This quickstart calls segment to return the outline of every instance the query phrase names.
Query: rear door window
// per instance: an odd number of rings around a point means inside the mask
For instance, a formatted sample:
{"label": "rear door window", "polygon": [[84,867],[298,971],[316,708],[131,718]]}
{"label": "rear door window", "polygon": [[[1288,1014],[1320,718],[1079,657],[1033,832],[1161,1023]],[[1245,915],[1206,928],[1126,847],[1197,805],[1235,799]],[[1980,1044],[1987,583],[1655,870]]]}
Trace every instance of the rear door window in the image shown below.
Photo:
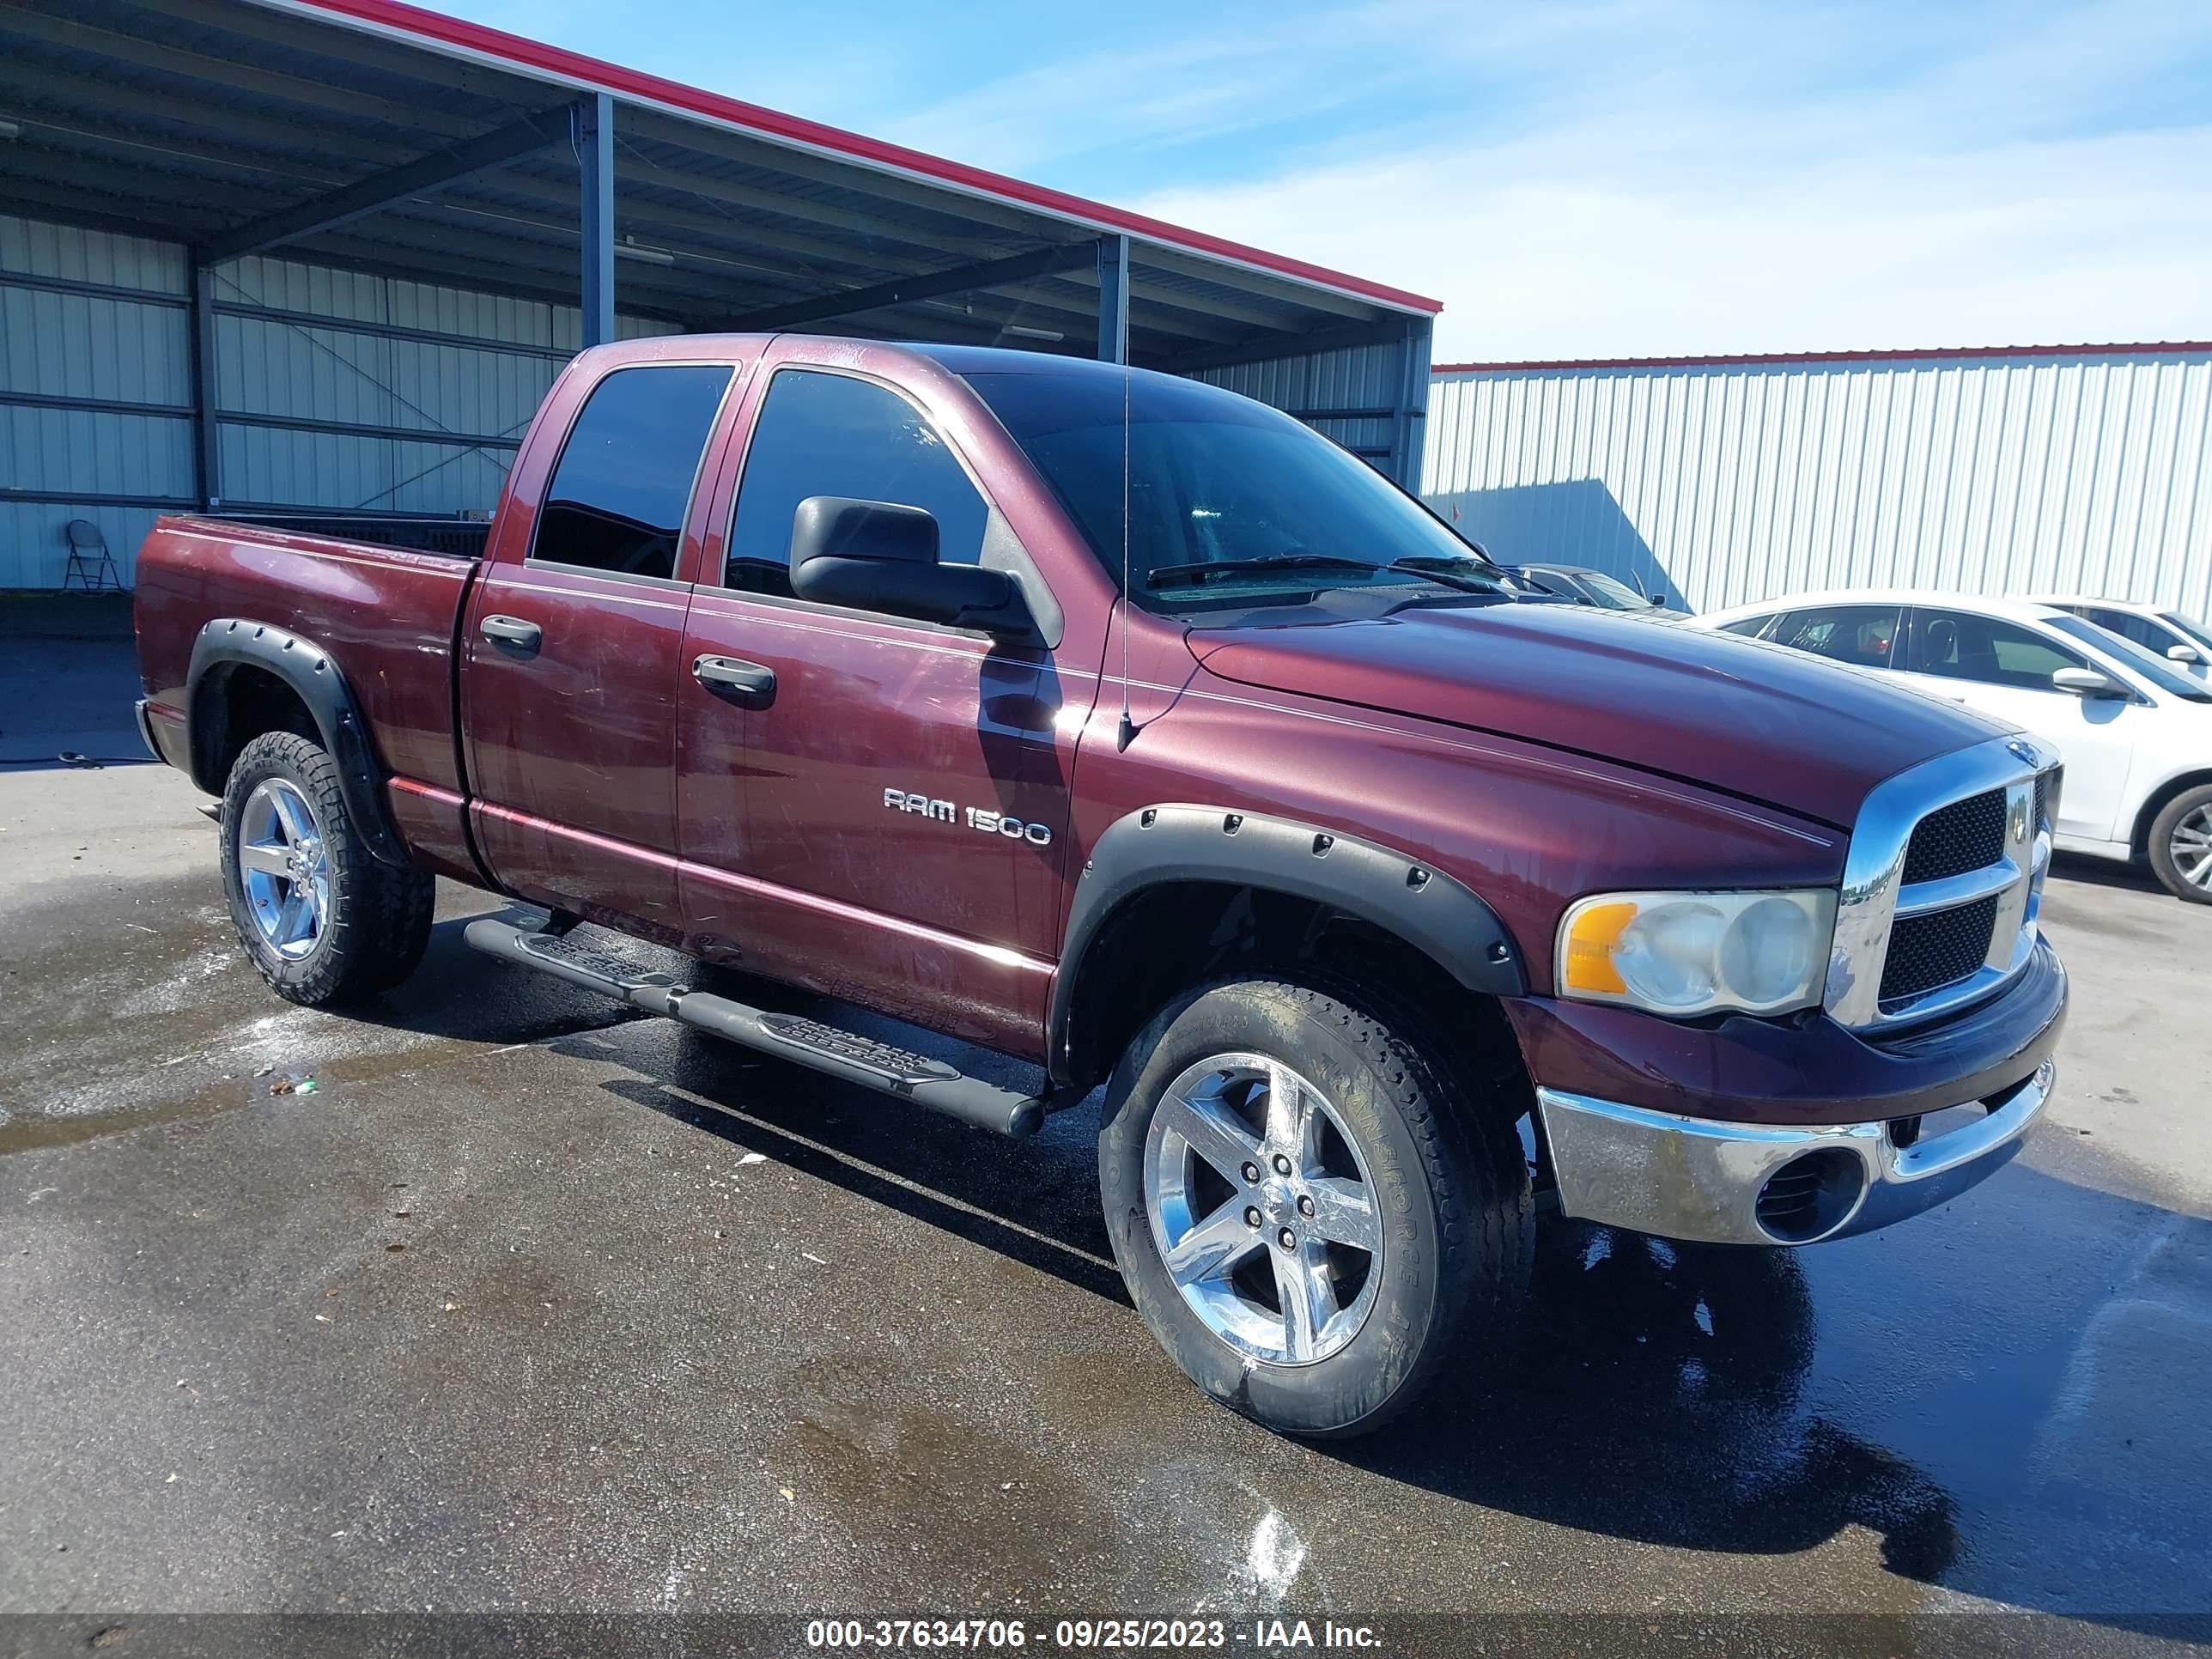
{"label": "rear door window", "polygon": [[2052,691],[2051,676],[2062,668],[2087,666],[2085,659],[2018,623],[1965,611],[1923,608],[1919,612],[1917,671],[1931,676],[2036,690]]}
{"label": "rear door window", "polygon": [[1770,637],[1776,642],[1850,665],[1869,668],[1891,668],[1899,628],[1900,606],[1892,605],[1835,605],[1796,609],[1784,615]]}
{"label": "rear door window", "polygon": [[614,370],[598,384],[579,414],[555,469],[528,557],[532,562],[565,564],[623,577],[671,579],[699,465],[733,370],[727,365],[647,365]]}
{"label": "rear door window", "polygon": [[820,495],[890,502],[927,510],[937,520],[941,562],[979,564],[989,514],[988,506],[937,428],[917,407],[888,387],[848,375],[787,368],[771,380],[744,459],[728,547],[726,586],[740,590],[790,598],[789,549],[794,514],[801,501]]}
{"label": "rear door window", "polygon": [[1772,612],[1742,618],[1721,625],[1718,630],[1747,637],[1758,637],[1773,619]]}

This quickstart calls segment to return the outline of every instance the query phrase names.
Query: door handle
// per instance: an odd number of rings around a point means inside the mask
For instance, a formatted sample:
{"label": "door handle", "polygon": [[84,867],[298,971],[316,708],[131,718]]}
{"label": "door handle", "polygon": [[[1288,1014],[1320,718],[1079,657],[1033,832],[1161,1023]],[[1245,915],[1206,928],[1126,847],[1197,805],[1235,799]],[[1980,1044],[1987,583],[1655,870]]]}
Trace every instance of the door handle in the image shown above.
{"label": "door handle", "polygon": [[747,707],[765,708],[772,702],[776,686],[775,672],[763,665],[705,653],[694,659],[692,675],[705,688]]}
{"label": "door handle", "polygon": [[480,632],[485,639],[501,646],[511,647],[526,654],[535,653],[542,643],[543,629],[538,624],[501,614],[484,617],[480,623]]}

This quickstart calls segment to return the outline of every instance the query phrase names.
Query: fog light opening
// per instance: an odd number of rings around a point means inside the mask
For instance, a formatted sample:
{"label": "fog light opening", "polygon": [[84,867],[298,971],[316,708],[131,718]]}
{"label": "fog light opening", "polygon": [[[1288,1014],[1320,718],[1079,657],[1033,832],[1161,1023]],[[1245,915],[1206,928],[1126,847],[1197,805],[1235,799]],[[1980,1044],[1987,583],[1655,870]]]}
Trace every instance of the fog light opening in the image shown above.
{"label": "fog light opening", "polygon": [[1784,1244],[1804,1244],[1822,1238],[1844,1223],[1857,1206],[1867,1182],[1863,1160],[1849,1151],[1831,1146],[1802,1154],[1778,1168],[1761,1188],[1753,1206],[1757,1224],[1770,1238]]}

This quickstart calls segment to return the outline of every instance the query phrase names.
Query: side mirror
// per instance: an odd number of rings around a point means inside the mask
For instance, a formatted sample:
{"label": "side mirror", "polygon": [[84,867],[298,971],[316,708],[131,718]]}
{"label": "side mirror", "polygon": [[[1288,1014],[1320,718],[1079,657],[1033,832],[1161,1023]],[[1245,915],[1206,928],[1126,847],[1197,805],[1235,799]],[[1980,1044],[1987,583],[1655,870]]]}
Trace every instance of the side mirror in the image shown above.
{"label": "side mirror", "polygon": [[939,562],[938,526],[933,515],[920,508],[885,502],[817,495],[801,501],[794,514],[790,550],[790,580],[793,594],[807,600],[1006,635],[1028,635],[1033,628],[1016,582],[1001,570]]}
{"label": "side mirror", "polygon": [[1667,594],[1662,590],[1648,597],[1650,605],[1656,608],[1664,607],[1667,603]]}
{"label": "side mirror", "polygon": [[2067,667],[2053,672],[2051,683],[2055,690],[2071,693],[2086,699],[2125,698],[2128,695],[2126,689],[2111,677],[2096,669],[2085,667]]}
{"label": "side mirror", "polygon": [[2178,643],[2169,647],[2166,653],[2167,659],[2172,661],[2186,665],[2198,664],[2204,660],[2203,653],[2196,647],[2185,643]]}

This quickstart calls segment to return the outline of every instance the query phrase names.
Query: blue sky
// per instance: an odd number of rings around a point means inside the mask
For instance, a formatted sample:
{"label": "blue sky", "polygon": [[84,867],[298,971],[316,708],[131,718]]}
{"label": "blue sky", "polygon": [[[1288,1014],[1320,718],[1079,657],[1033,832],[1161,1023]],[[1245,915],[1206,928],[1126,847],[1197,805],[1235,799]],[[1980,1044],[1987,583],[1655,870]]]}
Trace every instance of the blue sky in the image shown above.
{"label": "blue sky", "polygon": [[1445,360],[2212,337],[2212,0],[1764,5],[1601,0],[1539,7],[1395,0],[1018,7],[990,0],[928,8],[867,0],[808,7],[628,0],[443,0],[477,21],[1431,294],[1446,301],[1436,353]]}

